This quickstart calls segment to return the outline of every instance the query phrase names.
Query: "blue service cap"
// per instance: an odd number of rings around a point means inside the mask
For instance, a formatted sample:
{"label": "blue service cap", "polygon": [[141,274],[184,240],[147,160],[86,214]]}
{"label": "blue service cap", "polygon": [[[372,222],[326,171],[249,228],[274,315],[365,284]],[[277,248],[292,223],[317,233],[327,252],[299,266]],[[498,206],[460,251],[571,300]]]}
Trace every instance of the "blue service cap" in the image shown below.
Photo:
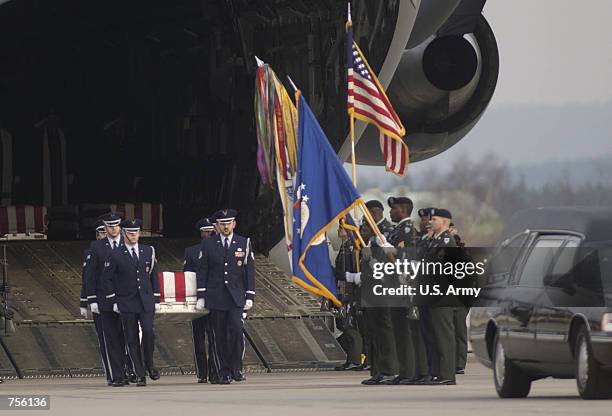
{"label": "blue service cap", "polygon": [[214,215],[214,220],[219,223],[227,223],[233,221],[237,217],[238,213],[238,211],[233,209],[225,209],[217,211]]}
{"label": "blue service cap", "polygon": [[105,231],[105,225],[103,220],[99,219],[95,222],[94,226],[96,231],[99,232]]}
{"label": "blue service cap", "polygon": [[196,224],[196,228],[201,231],[214,231],[214,225],[210,220],[209,218],[201,218]]}
{"label": "blue service cap", "polygon": [[122,217],[121,213],[115,212],[111,212],[103,214],[97,218],[103,222],[105,226],[115,226],[120,225],[122,218]]}
{"label": "blue service cap", "polygon": [[140,219],[125,219],[121,224],[122,229],[126,232],[129,233],[135,233],[141,230],[142,222]]}

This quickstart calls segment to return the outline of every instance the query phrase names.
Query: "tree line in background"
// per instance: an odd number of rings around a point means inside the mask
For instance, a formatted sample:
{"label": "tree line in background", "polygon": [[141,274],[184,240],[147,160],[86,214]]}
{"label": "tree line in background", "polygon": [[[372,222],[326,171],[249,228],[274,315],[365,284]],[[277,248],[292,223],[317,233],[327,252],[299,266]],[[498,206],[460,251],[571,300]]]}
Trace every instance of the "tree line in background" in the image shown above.
{"label": "tree line in background", "polygon": [[479,160],[473,161],[466,157],[456,159],[449,170],[442,171],[432,168],[427,171],[421,176],[410,177],[410,170],[405,178],[393,178],[380,184],[364,176],[359,179],[360,188],[369,190],[365,192],[383,199],[385,195],[398,194],[405,194],[412,197],[415,202],[415,208],[429,206],[446,207],[452,211],[454,220],[462,236],[469,246],[487,246],[495,243],[503,227],[504,220],[522,209],[545,206],[567,206],[571,205],[612,206],[612,181],[608,180],[612,169],[612,164],[602,172],[602,165],[593,168],[594,174],[586,181],[576,182],[572,177],[577,172],[567,171],[551,172],[550,177],[545,183],[531,186],[529,176],[519,171],[514,171],[507,162],[495,155],[487,155]]}

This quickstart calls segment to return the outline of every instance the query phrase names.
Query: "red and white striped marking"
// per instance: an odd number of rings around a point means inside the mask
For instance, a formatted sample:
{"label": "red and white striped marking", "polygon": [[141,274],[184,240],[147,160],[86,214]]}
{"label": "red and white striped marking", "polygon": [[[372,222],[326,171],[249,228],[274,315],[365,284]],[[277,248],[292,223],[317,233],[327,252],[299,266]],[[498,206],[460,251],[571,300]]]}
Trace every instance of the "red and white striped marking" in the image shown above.
{"label": "red and white striped marking", "polygon": [[160,290],[160,302],[164,303],[185,302],[189,300],[195,300],[197,293],[196,272],[159,272],[158,275]]}
{"label": "red and white striped marking", "polygon": [[122,203],[118,204],[110,204],[111,211],[123,213],[124,217],[130,219],[137,218],[142,220],[142,230],[144,231],[161,234],[163,230],[163,208],[162,204],[154,203]]}
{"label": "red and white striped marking", "polygon": [[36,206],[26,205],[24,206],[14,206],[0,207],[0,235],[22,233],[33,233],[35,232],[42,233],[46,232],[46,223],[47,209],[43,206]]}

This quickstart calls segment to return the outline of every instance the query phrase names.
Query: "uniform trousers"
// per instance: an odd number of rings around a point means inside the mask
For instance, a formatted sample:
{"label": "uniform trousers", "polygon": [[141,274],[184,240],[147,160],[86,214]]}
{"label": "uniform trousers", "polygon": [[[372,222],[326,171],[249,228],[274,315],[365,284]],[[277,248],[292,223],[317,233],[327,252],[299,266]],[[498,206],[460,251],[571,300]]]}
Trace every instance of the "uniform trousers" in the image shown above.
{"label": "uniform trousers", "polygon": [[[133,372],[139,378],[143,378],[146,374],[145,370],[153,367],[153,357],[155,337],[153,328],[154,312],[149,312],[144,311],[137,313],[123,312],[120,314],[123,327],[126,344]],[[142,332],[142,351],[139,335],[139,325]],[[143,357],[144,359],[144,367],[143,364]]]}
{"label": "uniform trousers", "polygon": [[217,373],[220,379],[235,377],[237,371],[241,371],[244,351],[245,350],[243,328],[243,308],[238,307],[227,310],[220,310],[214,309],[210,310],[209,318],[210,334],[211,336],[209,340],[211,345],[210,353]]}
{"label": "uniform trousers", "polygon": [[468,312],[467,308],[460,307],[455,309],[454,316],[455,339],[456,343],[456,365],[457,369],[463,369],[466,367],[468,350],[467,345],[467,325],[466,320]]}
{"label": "uniform trousers", "polygon": [[368,328],[370,342],[369,349],[369,357],[370,371],[372,376],[391,376],[397,374],[397,366],[396,353],[390,312],[389,308],[383,307],[364,308],[364,312]]}
{"label": "uniform trousers", "polygon": [[390,308],[391,312],[391,318],[399,368],[399,377],[403,379],[410,379],[426,375],[428,371],[426,353],[419,326],[419,321],[408,317],[410,309],[403,307]]}
{"label": "uniform trousers", "polygon": [[192,320],[191,324],[192,328],[192,334],[194,351],[194,355],[196,367],[196,375],[198,379],[207,379],[209,374],[208,367],[206,347],[206,335],[209,331],[208,326],[208,316],[203,316],[199,318]]}
{"label": "uniform trousers", "polygon": [[[120,381],[124,379],[125,375],[124,361],[125,359],[124,334],[122,328],[121,320],[118,314],[112,311],[101,311],[97,319],[101,328],[102,343],[104,346],[104,356],[107,362],[107,368],[110,376],[110,380],[115,381]],[[95,319],[97,314],[93,314]]]}

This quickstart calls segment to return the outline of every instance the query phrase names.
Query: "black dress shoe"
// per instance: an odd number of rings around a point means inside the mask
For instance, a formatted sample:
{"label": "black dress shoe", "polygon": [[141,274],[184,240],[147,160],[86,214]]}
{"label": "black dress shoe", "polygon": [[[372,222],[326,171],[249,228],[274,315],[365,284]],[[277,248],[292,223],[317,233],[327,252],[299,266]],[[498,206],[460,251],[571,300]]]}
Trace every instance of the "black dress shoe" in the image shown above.
{"label": "black dress shoe", "polygon": [[152,368],[148,368],[149,378],[150,376],[151,380],[158,380],[160,377],[160,373],[158,369],[151,367]]}
{"label": "black dress shoe", "polygon": [[394,376],[396,377],[385,379],[386,380],[381,380],[379,384],[390,385],[398,385],[403,380],[405,380],[406,379],[399,376]]}
{"label": "black dress shoe", "polygon": [[465,369],[463,368],[457,368],[456,370],[456,374],[465,374]]}
{"label": "black dress shoe", "polygon": [[377,376],[373,376],[370,378],[362,381],[361,384],[366,385],[374,385],[378,384],[379,381],[382,376],[378,375]]}
{"label": "black dress shoe", "polygon": [[426,383],[428,385],[456,385],[456,381],[454,380],[445,379],[435,376],[437,377],[432,377],[431,380]]}
{"label": "black dress shoe", "polygon": [[218,384],[231,384],[231,379],[228,377],[221,377],[219,380]]}
{"label": "black dress shoe", "polygon": [[197,383],[208,383],[207,379],[205,378],[198,378]]}
{"label": "black dress shoe", "polygon": [[235,376],[234,374],[233,380],[237,382],[246,381],[246,378],[242,372],[238,372]]}
{"label": "black dress shoe", "polygon": [[415,378],[407,379],[403,379],[397,384],[404,385],[424,385],[427,381],[426,377],[413,377]]}
{"label": "black dress shoe", "polygon": [[146,383],[146,378],[144,377],[140,378],[138,378],[136,385],[139,386],[144,386],[148,385]]}
{"label": "black dress shoe", "polygon": [[362,381],[361,384],[368,385],[378,385],[388,383],[389,381],[393,381],[395,378],[395,376],[390,376],[376,375],[378,376],[374,376],[369,379],[365,380]]}
{"label": "black dress shoe", "polygon": [[125,385],[123,379],[119,379],[117,380],[111,381],[109,385],[113,387],[124,387]]}
{"label": "black dress shoe", "polygon": [[137,376],[135,374],[130,372],[128,376],[129,383],[136,384],[138,379]]}

